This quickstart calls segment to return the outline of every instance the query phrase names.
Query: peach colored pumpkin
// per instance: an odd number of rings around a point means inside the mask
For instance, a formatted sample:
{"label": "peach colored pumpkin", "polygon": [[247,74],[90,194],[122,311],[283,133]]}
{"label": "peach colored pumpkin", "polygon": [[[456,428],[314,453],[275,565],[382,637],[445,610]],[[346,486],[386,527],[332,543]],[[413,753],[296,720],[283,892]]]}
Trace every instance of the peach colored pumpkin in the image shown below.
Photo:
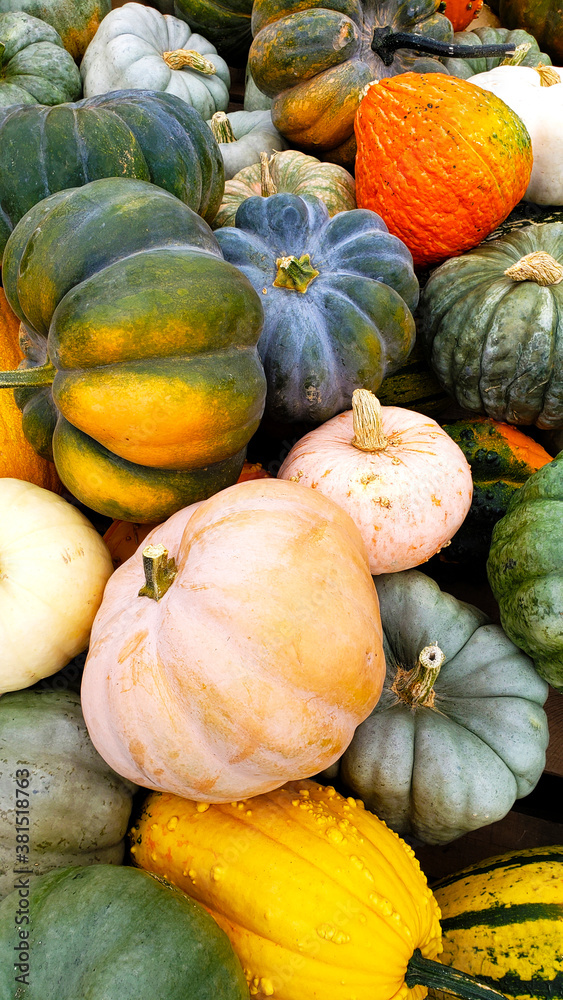
{"label": "peach colored pumpkin", "polygon": [[304,436],[291,450],[278,472],[279,477],[319,491],[341,505],[351,516],[360,530],[368,551],[372,575],[404,570],[420,565],[446,545],[464,520],[471,504],[473,488],[470,468],[460,448],[433,419],[413,411],[396,407],[381,407],[369,390],[359,389],[353,393],[353,410],[338,415]]}
{"label": "peach colored pumpkin", "polygon": [[118,773],[146,787],[205,801],[224,802],[257,794],[318,771],[338,758],[379,698],[385,669],[377,598],[361,536],[347,514],[329,499],[272,478],[240,483],[172,516],[145,539],[156,561],[160,543],[178,570],[161,599],[138,595],[144,581],[143,560],[151,567],[147,549],[142,547],[111,577],[94,625],[82,686],[83,713],[93,742],[100,754]]}

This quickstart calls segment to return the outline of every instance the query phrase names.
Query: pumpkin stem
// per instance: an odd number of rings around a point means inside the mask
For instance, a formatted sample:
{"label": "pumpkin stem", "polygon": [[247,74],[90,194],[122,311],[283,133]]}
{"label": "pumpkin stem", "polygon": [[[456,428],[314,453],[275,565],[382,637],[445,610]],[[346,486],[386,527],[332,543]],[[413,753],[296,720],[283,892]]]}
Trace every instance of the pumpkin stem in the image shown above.
{"label": "pumpkin stem", "polygon": [[536,251],[522,257],[519,261],[504,271],[504,275],[515,281],[534,281],[541,286],[548,286],[560,283],[563,279],[563,267],[553,256],[543,251]]}
{"label": "pumpkin stem", "polygon": [[215,139],[219,143],[232,143],[237,141],[233,131],[232,126],[227,114],[224,112],[216,112],[211,119],[211,130]]}
{"label": "pumpkin stem", "polygon": [[523,43],[517,46],[512,56],[508,56],[499,64],[503,66],[507,65],[512,66],[516,66],[522,63],[531,47],[531,43]]}
{"label": "pumpkin stem", "polygon": [[7,372],[0,372],[0,388],[38,387],[52,384],[57,371],[54,365],[49,361],[43,365],[27,368],[23,368]]}
{"label": "pumpkin stem", "polygon": [[431,38],[413,33],[395,32],[391,26],[375,28],[371,44],[371,48],[381,59],[385,66],[392,65],[396,49],[404,48],[442,57],[473,58],[485,58],[497,56],[505,56],[515,52],[516,45],[512,43],[467,46],[446,43],[437,41]]}
{"label": "pumpkin stem", "polygon": [[195,50],[178,49],[163,52],[162,57],[165,63],[173,70],[180,70],[184,68],[188,68],[206,75],[212,75],[216,73],[216,68],[211,61]]}
{"label": "pumpkin stem", "polygon": [[420,949],[416,949],[408,963],[405,978],[406,985],[410,988],[419,985],[453,994],[466,1000],[506,1000],[505,995],[468,974],[447,966],[443,966],[440,962],[423,957]]}
{"label": "pumpkin stem", "polygon": [[413,669],[409,671],[399,668],[394,682],[391,689],[402,701],[411,706],[433,707],[435,699],[434,686],[446,657],[437,644],[434,643],[423,648],[419,654],[417,663]]}
{"label": "pumpkin stem", "polygon": [[309,285],[320,272],[315,269],[311,263],[309,254],[305,254],[299,258],[295,256],[280,257],[276,260],[277,272],[273,285],[276,287],[280,287],[305,293]]}
{"label": "pumpkin stem", "polygon": [[364,389],[355,389],[352,398],[353,423],[354,437],[351,444],[360,450],[368,452],[375,452],[384,450],[388,444],[388,439],[383,431],[381,405],[378,399],[371,391]]}
{"label": "pumpkin stem", "polygon": [[540,76],[540,82],[541,86],[550,86],[559,84],[562,82],[560,74],[557,69],[550,65],[540,64],[534,67]]}
{"label": "pumpkin stem", "polygon": [[3,66],[5,49],[5,44],[1,42],[0,43],[0,68]]}
{"label": "pumpkin stem", "polygon": [[160,543],[156,545],[149,545],[143,549],[142,554],[146,584],[138,591],[138,596],[146,596],[158,601],[165,595],[177,574],[177,568],[173,558],[168,559],[168,550]]}
{"label": "pumpkin stem", "polygon": [[[272,178],[270,170],[270,158],[266,152],[261,152],[260,155],[261,177],[261,197],[267,197],[278,193],[278,190]],[[273,160],[273,155],[271,159]]]}

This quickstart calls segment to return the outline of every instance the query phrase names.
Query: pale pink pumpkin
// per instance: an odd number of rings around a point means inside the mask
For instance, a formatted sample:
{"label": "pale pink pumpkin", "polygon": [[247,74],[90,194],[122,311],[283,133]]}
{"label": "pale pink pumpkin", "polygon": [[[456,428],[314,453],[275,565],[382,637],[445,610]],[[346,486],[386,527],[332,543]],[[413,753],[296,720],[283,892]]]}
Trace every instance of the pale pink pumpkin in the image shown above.
{"label": "pale pink pumpkin", "polygon": [[372,575],[405,570],[420,565],[446,545],[463,522],[471,504],[473,488],[470,468],[460,448],[433,419],[410,410],[389,406],[383,408],[369,390],[359,389],[353,393],[353,410],[341,413],[306,435],[292,448],[278,473],[279,477],[323,493],[348,512],[360,530],[368,551]]}
{"label": "pale pink pumpkin", "polygon": [[[146,787],[210,802],[229,801],[265,792],[329,766],[347,747],[358,724],[368,716],[380,696],[385,671],[378,602],[361,536],[348,515],[330,499],[273,478],[241,483],[176,514],[152,531],[141,548],[112,575],[95,621],[82,686],[82,707],[92,741],[103,758],[120,774]],[[159,561],[157,544],[162,543],[178,571],[170,583],[162,573],[164,594],[159,600],[138,594],[145,580],[142,552],[149,571]]]}

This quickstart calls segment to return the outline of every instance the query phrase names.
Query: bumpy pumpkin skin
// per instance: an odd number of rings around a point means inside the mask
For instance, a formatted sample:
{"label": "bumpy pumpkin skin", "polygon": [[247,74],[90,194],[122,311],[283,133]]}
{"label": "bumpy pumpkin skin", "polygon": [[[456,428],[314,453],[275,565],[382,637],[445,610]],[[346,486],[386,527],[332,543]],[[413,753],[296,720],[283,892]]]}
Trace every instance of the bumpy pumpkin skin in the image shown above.
{"label": "bumpy pumpkin skin", "polygon": [[[240,959],[254,998],[333,1000],[422,1000],[427,990],[422,986],[407,988],[404,979],[408,961],[416,948],[432,960],[441,950],[438,908],[411,849],[354,798],[347,798],[312,781],[300,781],[246,801],[210,807],[169,795],[149,795],[139,820],[131,830],[132,854],[137,864],[172,881],[207,907],[227,934]],[[298,900],[292,886],[299,886]]]}
{"label": "bumpy pumpkin skin", "polygon": [[514,496],[505,515],[494,528],[487,569],[491,589],[499,604],[502,627],[513,641],[533,658],[537,671],[557,690],[563,691],[563,623],[561,612],[563,605],[563,452],[535,473]]}
{"label": "bumpy pumpkin skin", "polygon": [[64,48],[61,38],[55,30],[45,22],[21,12],[0,14],[0,107],[6,107],[12,104],[33,103],[38,102],[49,105],[75,100],[81,96],[81,84],[80,75],[72,57]]}
{"label": "bumpy pumpkin skin", "polygon": [[[464,45],[477,45],[513,43],[517,47],[523,45],[530,46],[524,57],[519,60],[518,65],[531,67],[539,64],[550,65],[551,61],[547,53],[541,52],[537,42],[532,35],[521,29],[495,28],[484,26],[473,30],[457,31],[454,36],[454,43]],[[488,71],[500,65],[505,57],[493,57],[464,59],[448,57],[442,59],[443,64],[451,75],[464,79],[468,79],[474,75]]]}
{"label": "bumpy pumpkin skin", "polygon": [[[549,734],[543,705],[549,689],[536,672],[532,663],[483,612],[442,592],[434,581],[415,570],[375,577],[382,617],[387,674],[381,699],[368,719],[359,726],[340,763],[340,776],[345,785],[396,832],[413,835],[430,844],[447,843],[464,834],[502,818],[512,807],[515,800],[530,793],[543,771]],[[410,704],[394,687],[402,672],[413,670],[423,648],[436,644],[447,657],[428,695],[420,704]]]}
{"label": "bumpy pumpkin skin", "polygon": [[455,32],[462,32],[479,14],[483,6],[483,0],[446,0],[444,14],[451,22]]}
{"label": "bumpy pumpkin skin", "polygon": [[102,20],[111,9],[111,0],[0,0],[0,13],[15,11],[23,11],[52,25],[61,37],[65,48],[79,62]]}
{"label": "bumpy pumpkin skin", "polygon": [[358,148],[356,163],[356,195],[358,206],[371,209],[381,215],[390,231],[403,240],[411,251],[415,266],[427,266],[463,252],[478,244],[503,220],[522,197],[528,185],[532,167],[531,140],[522,122],[500,99],[465,81],[441,74],[407,74],[373,83],[363,98],[356,116],[355,129]]}
{"label": "bumpy pumpkin skin", "polygon": [[275,788],[294,777],[312,773],[336,759],[380,695],[383,670],[377,603],[361,538],[347,514],[324,497],[271,478],[239,484],[173,516],[146,538],[147,545],[163,543],[179,572],[160,602],[137,594],[144,580],[141,550],[116,571],[95,626],[83,678],[81,702],[91,738],[104,759],[122,775],[142,777],[144,786],[202,800],[223,802]]}
{"label": "bumpy pumpkin skin", "polygon": [[563,12],[560,5],[549,0],[501,0],[496,6],[502,24],[510,28],[523,28],[533,35],[558,66],[563,64]]}

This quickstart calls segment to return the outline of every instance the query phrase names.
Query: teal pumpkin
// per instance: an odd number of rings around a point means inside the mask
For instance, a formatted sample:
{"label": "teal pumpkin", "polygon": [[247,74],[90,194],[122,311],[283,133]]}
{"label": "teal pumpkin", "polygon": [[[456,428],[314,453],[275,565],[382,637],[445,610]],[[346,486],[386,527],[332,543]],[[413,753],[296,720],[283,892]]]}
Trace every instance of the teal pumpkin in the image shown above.
{"label": "teal pumpkin", "polygon": [[[514,61],[509,56],[507,62],[515,61],[518,65],[534,67],[540,64],[551,65],[551,58],[545,53],[540,51],[538,43],[532,35],[521,29],[511,30],[503,27],[495,28],[487,26],[454,33],[454,44],[468,46],[513,43],[516,47],[523,46],[529,46],[524,54],[519,54]],[[503,56],[477,57],[466,59],[456,57],[447,57],[442,59],[443,64],[451,75],[464,79],[468,79],[474,75],[488,71],[500,65],[505,60]]]}
{"label": "teal pumpkin", "polygon": [[72,57],[66,50],[58,33],[45,22],[21,12],[0,14],[0,108],[16,104],[29,104],[38,103],[52,105],[75,100],[80,97],[82,88],[80,74]]}

